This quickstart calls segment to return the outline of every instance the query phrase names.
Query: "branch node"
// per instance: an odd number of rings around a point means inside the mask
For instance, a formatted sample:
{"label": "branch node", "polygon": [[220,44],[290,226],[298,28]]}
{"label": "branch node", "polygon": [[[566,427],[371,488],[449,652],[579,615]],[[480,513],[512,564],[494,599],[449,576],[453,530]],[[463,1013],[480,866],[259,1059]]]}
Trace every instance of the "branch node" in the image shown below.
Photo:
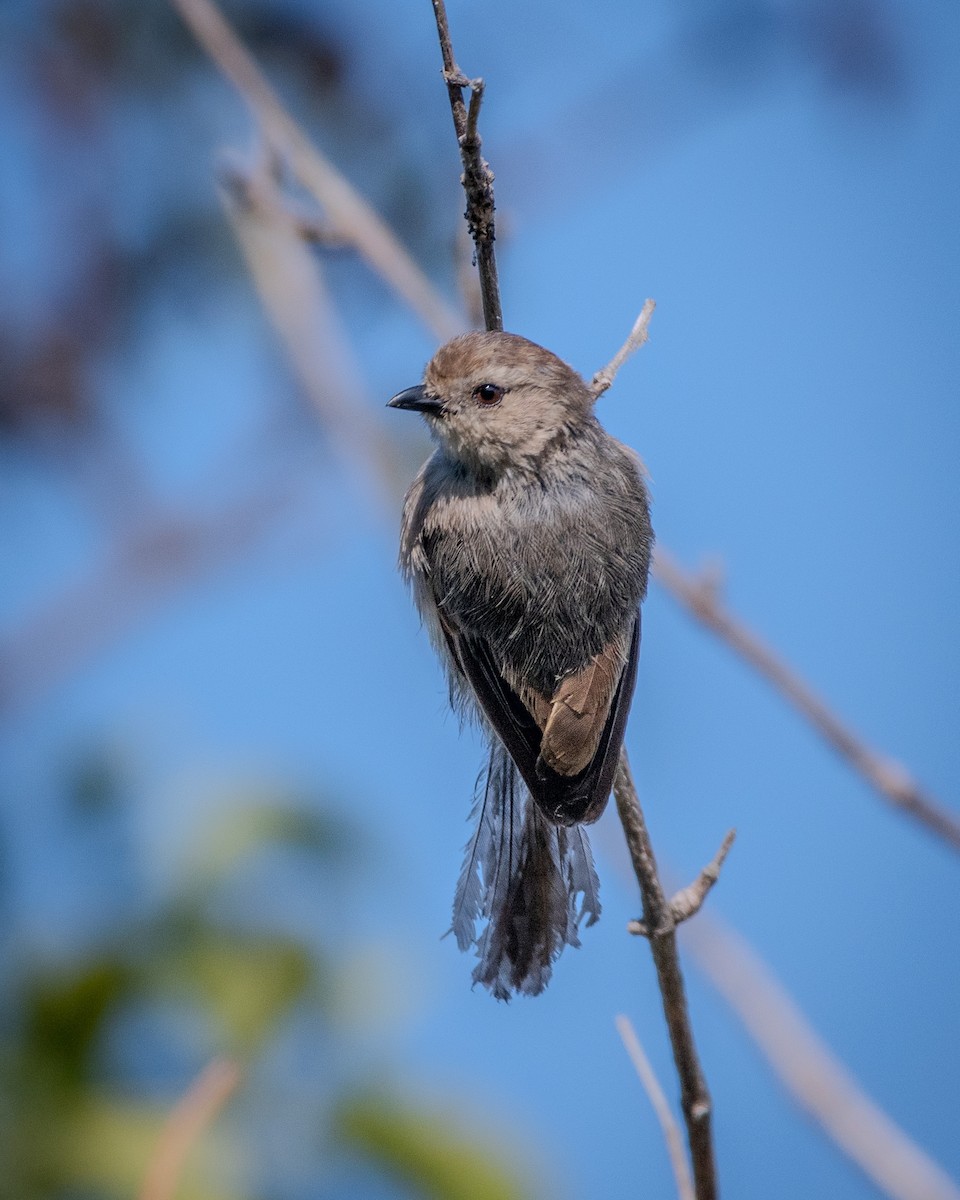
{"label": "branch node", "polygon": [[468,77],[458,66],[454,65],[451,69],[441,68],[442,77],[447,85],[461,89],[468,88],[474,94],[478,93],[482,94],[484,87],[483,77],[473,78]]}
{"label": "branch node", "polygon": [[478,128],[478,121],[484,93],[484,82],[482,78],[468,81],[471,89],[471,96],[467,116],[466,129],[463,137],[459,139],[462,151],[475,148],[479,151],[480,143]]}
{"label": "branch node", "polygon": [[273,221],[288,227],[304,241],[328,250],[353,249],[354,244],[346,233],[337,228],[333,222],[315,210],[292,200],[282,192],[280,176],[272,168],[267,158],[252,168],[242,163],[236,155],[225,155],[217,168],[217,177],[227,202],[242,213]]}
{"label": "branch node", "polygon": [[677,926],[695,915],[701,908],[709,892],[718,880],[723,865],[736,837],[736,831],[731,829],[725,837],[716,855],[700,873],[694,882],[677,892],[667,904],[664,919],[660,926],[651,933],[648,923],[642,920],[629,921],[627,928],[630,934],[650,939],[664,936],[673,932]]}
{"label": "branch node", "polygon": [[[716,1169],[712,1142],[710,1096],[695,1044],[686,997],[671,906],[663,892],[650,839],[625,752],[622,748],[613,793],[642,897],[645,921],[637,924],[656,929],[657,935],[649,939],[676,1067],[681,1083],[682,1103],[697,1200],[717,1200]],[[664,925],[669,931],[659,936]]]}

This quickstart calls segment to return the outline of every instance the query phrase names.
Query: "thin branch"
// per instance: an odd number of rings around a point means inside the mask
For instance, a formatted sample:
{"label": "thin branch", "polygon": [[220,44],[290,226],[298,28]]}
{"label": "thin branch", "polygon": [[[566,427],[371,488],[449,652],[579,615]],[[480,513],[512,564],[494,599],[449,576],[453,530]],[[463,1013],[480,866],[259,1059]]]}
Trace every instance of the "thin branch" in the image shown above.
{"label": "thin branch", "polygon": [[469,82],[457,66],[455,61],[444,0],[432,0],[443,62],[443,73],[447,86],[449,99],[456,137],[459,142],[466,132],[467,111],[463,100],[462,87],[468,86]]}
{"label": "thin branch", "polygon": [[614,795],[643,902],[643,921],[646,926],[660,989],[663,1008],[681,1088],[681,1105],[687,1129],[697,1200],[716,1200],[717,1180],[711,1129],[711,1099],[694,1041],[680,964],[674,920],[660,880],[652,847],[631,774],[626,752],[622,751],[614,786]]}
{"label": "thin branch", "polygon": [[[670,918],[675,926],[687,921],[700,910],[709,892],[718,880],[723,865],[736,837],[736,831],[731,829],[725,837],[716,855],[691,884],[675,893],[669,903]],[[645,937],[649,937],[649,930],[645,922],[637,920],[628,923],[628,932]]]}
{"label": "thin branch", "polygon": [[[644,920],[651,931],[650,941],[675,1060],[681,1084],[682,1104],[687,1127],[697,1200],[716,1200],[717,1186],[710,1123],[710,1098],[696,1051],[687,1007],[671,910],[665,898],[625,753],[621,753],[614,793],[642,895]],[[502,329],[499,291],[493,254],[493,175],[479,154],[480,142],[475,132],[482,98],[482,81],[468,81],[456,64],[443,0],[432,0],[454,124],[464,163],[463,185],[467,199],[467,222],[475,241],[486,329]],[[627,344],[607,370],[610,382],[621,362],[644,340],[653,305],[648,300]],[[462,87],[472,87],[469,113],[464,110]]]}
{"label": "thin branch", "polygon": [[240,213],[254,213],[290,228],[304,241],[331,250],[357,249],[325,216],[316,209],[285,195],[281,188],[279,164],[265,146],[256,157],[256,163],[252,166],[238,155],[227,151],[219,165],[218,176],[221,190],[227,193],[224,198]]}
{"label": "thin branch", "polygon": [[643,1049],[632,1023],[626,1015],[618,1015],[614,1020],[622,1041],[653,1108],[661,1127],[675,1178],[679,1200],[696,1200],[689,1167],[686,1159],[679,1128],[653,1069]]}
{"label": "thin branch", "polygon": [[886,1195],[896,1200],[960,1200],[960,1188],[863,1090],[857,1081],[827,1047],[772,974],[741,937],[714,918],[706,916],[689,927],[684,940],[704,972],[735,1013],[794,1100],[814,1118],[824,1131]]}
{"label": "thin branch", "polygon": [[649,323],[656,306],[654,299],[647,299],[626,341],[608,365],[595,374],[591,382],[591,391],[595,400],[610,388],[616,375],[627,359],[648,340]]}
{"label": "thin branch", "polygon": [[373,270],[413,309],[442,342],[462,331],[462,321],[437,294],[433,286],[380,216],[310,141],[285,108],[253,59],[212,0],[170,0],[214,63],[247,102],[268,144],[278,153],[303,186],[318,200],[338,234],[354,245]]}
{"label": "thin branch", "polygon": [[658,545],[653,568],[655,577],[692,615],[725,642],[763,677],[814,726],[827,742],[859,772],[881,796],[898,809],[909,814],[956,849],[960,851],[960,818],[942,807],[924,791],[901,764],[879,754],[852,732],[778,655],[722,604],[716,584],[712,580],[699,578],[683,570],[668,552]]}
{"label": "thin branch", "polygon": [[[478,123],[484,88],[483,79],[468,79],[457,65],[453,50],[444,0],[432,0],[443,62],[443,76],[447,86],[448,96],[463,167],[462,182],[466,198],[465,216],[469,231],[473,238],[480,283],[485,329],[492,331],[503,330],[502,310],[494,246],[495,230],[494,175],[481,153],[481,139],[478,132]],[[465,86],[471,89],[469,109],[465,106],[462,90]]]}
{"label": "thin branch", "polygon": [[240,1083],[242,1071],[234,1061],[217,1058],[206,1066],[174,1108],[162,1130],[147,1169],[138,1200],[174,1200],[188,1155],[220,1113]]}

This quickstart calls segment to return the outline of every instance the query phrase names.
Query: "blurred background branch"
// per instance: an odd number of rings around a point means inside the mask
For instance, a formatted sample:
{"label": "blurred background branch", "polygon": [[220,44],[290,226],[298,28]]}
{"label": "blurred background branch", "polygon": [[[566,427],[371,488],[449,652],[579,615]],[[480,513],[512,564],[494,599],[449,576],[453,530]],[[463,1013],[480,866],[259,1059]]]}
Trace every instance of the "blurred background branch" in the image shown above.
{"label": "blurred background branch", "polygon": [[210,57],[247,102],[266,142],[317,200],[339,236],[350,242],[376,272],[421,318],[440,340],[445,340],[463,330],[459,319],[438,295],[401,244],[366,201],[306,137],[298,124],[290,117],[254,61],[211,0],[170,0]]}
{"label": "blurred background branch", "polygon": [[241,1073],[237,1064],[224,1058],[210,1062],[197,1077],[167,1119],[148,1168],[139,1200],[174,1200],[187,1157],[206,1130],[216,1119],[241,1082]]}
{"label": "blurred background branch", "polygon": [[724,642],[749,666],[769,682],[783,699],[794,707],[832,748],[853,767],[878,795],[922,824],[955,850],[960,850],[960,820],[925,792],[902,764],[873,750],[840,719],[787,663],[723,603],[717,581],[705,573],[698,576],[683,570],[668,550],[658,545],[654,568],[655,578],[686,611]]}
{"label": "blurred background branch", "polygon": [[663,1134],[675,1179],[679,1200],[694,1200],[694,1191],[680,1130],[673,1116],[672,1111],[632,1024],[627,1016],[620,1014],[615,1019],[617,1030],[660,1124]]}

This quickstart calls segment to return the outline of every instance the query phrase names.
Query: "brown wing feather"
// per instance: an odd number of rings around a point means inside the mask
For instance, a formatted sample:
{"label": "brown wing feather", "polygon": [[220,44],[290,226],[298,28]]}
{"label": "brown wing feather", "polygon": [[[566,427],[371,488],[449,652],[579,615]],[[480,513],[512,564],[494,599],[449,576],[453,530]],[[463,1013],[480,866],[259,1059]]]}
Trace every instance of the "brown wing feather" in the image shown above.
{"label": "brown wing feather", "polygon": [[576,776],[588,767],[598,748],[627,656],[627,638],[614,642],[593,658],[583,670],[562,680],[551,701],[549,715],[543,726],[543,736],[540,753],[544,762],[560,775]]}
{"label": "brown wing feather", "polygon": [[[548,704],[543,697],[522,696],[505,678],[484,640],[456,632],[446,621],[441,623],[453,658],[469,682],[484,713],[512,757],[535,802],[552,824],[567,825],[596,820],[607,803],[635,683],[641,621],[637,615],[624,661],[623,649],[611,647],[593,671],[589,667],[562,683]],[[558,753],[564,754],[565,771],[558,771],[548,759],[546,751],[558,762]],[[622,665],[610,679],[617,659]]]}
{"label": "brown wing feather", "polygon": [[633,624],[626,662],[618,678],[615,691],[594,752],[588,764],[578,775],[565,775],[555,771],[541,756],[537,763],[537,772],[540,782],[540,788],[532,793],[541,810],[553,823],[565,825],[594,822],[602,814],[610,794],[624,736],[627,719],[636,679],[640,640],[640,616],[639,611]]}

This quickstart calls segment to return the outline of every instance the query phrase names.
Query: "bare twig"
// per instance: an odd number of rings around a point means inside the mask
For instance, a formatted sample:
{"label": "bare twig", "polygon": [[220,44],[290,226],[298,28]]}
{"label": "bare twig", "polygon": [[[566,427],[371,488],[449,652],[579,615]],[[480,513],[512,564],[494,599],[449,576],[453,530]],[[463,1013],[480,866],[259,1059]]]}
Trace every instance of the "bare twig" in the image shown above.
{"label": "bare twig", "polygon": [[686,929],[685,942],[718,991],[730,1005],[792,1097],[883,1192],[896,1200],[960,1200],[960,1188],[863,1090],[857,1081],[829,1050],[768,969],[739,935],[712,917],[706,916]]}
{"label": "bare twig", "polygon": [[170,0],[215,64],[246,100],[268,144],[280,155],[305,188],[318,200],[338,234],[353,244],[373,269],[421,318],[442,342],[462,331],[462,322],[440,297],[410,255],[370,205],[310,141],[285,109],[253,58],[251,57],[212,0]]}
{"label": "bare twig", "polygon": [[833,748],[843,757],[892,805],[914,817],[956,849],[960,851],[960,818],[941,807],[934,799],[925,793],[902,765],[877,753],[852,732],[781,658],[723,605],[714,582],[685,572],[662,546],[658,545],[654,562],[654,573],[659,583],[696,618],[731,647],[760,674],[813,725]]}
{"label": "bare twig", "polygon": [[[691,884],[675,893],[668,905],[672,923],[676,926],[691,918],[700,910],[709,892],[718,880],[720,871],[733,844],[736,836],[735,830],[730,830],[725,837],[716,855]],[[628,922],[628,932],[645,937],[649,937],[649,930],[645,922],[639,920]]]}
{"label": "bare twig", "polygon": [[189,1153],[219,1114],[240,1083],[241,1073],[237,1063],[226,1059],[216,1059],[208,1064],[174,1108],[162,1130],[147,1169],[138,1200],[173,1200]]}
{"label": "bare twig", "polygon": [[[481,154],[481,140],[477,129],[484,88],[483,79],[468,79],[457,66],[452,46],[444,0],[432,0],[443,62],[443,76],[445,81],[463,166],[462,182],[466,198],[465,214],[469,231],[473,237],[480,283],[485,328],[492,331],[504,328],[494,245],[495,235],[493,173]],[[462,90],[465,86],[471,89],[469,109],[465,106]]]}
{"label": "bare twig", "polygon": [[284,194],[281,185],[280,165],[267,146],[259,147],[253,164],[230,151],[225,153],[218,172],[220,186],[231,206],[238,213],[252,213],[288,227],[305,241],[331,250],[357,249],[317,208],[309,208],[303,203]]}
{"label": "bare twig", "polygon": [[662,1129],[676,1183],[679,1200],[696,1200],[679,1128],[653,1069],[647,1057],[631,1022],[625,1015],[618,1015],[614,1020],[622,1041],[653,1108]]}
{"label": "bare twig", "polygon": [[626,341],[608,365],[595,374],[591,382],[591,391],[595,400],[610,388],[616,375],[627,359],[648,340],[649,323],[656,305],[654,300],[647,299]]}
{"label": "bare twig", "polygon": [[663,1008],[681,1087],[681,1104],[687,1129],[697,1200],[716,1200],[717,1181],[711,1129],[711,1100],[694,1041],[679,958],[674,919],[660,880],[652,847],[626,756],[623,750],[614,784],[614,795],[643,902],[643,921],[646,926],[659,984]]}

